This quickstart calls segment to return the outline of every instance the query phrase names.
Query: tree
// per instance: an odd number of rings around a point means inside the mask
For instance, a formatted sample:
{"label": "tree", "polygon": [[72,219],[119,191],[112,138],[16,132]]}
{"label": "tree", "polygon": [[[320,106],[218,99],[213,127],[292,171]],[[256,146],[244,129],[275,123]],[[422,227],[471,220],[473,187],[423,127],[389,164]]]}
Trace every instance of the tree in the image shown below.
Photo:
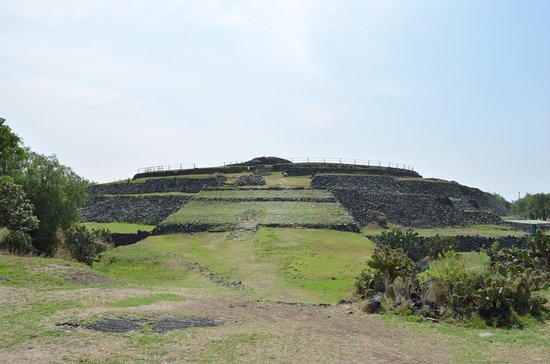
{"label": "tree", "polygon": [[0,177],[0,227],[5,227],[12,231],[17,231],[28,232],[37,228],[39,224],[38,219],[33,214],[33,206],[27,198],[22,187],[15,183],[11,177],[3,176],[5,177]]}
{"label": "tree", "polygon": [[518,215],[522,215],[526,217],[533,217],[538,218],[545,219],[550,217],[550,194],[540,193],[536,194],[526,194],[524,197],[517,200],[512,204],[512,211]]}
{"label": "tree", "polygon": [[493,193],[493,195],[498,203],[503,206],[506,210],[510,210],[512,204],[508,201],[502,196],[496,193]]}
{"label": "tree", "polygon": [[72,169],[61,164],[55,156],[46,156],[32,152],[30,152],[23,168],[24,175],[21,179],[21,183],[29,199],[35,207],[35,212],[40,222],[38,229],[32,233],[33,242],[37,250],[48,254],[52,254],[55,236],[57,228],[65,229],[78,220],[78,208],[82,206],[86,196],[85,192],[88,182],[76,174]]}
{"label": "tree", "polygon": [[26,150],[20,145],[21,141],[18,135],[12,132],[10,127],[4,124],[6,119],[0,118],[0,176],[7,175],[13,175],[18,171],[26,156]]}

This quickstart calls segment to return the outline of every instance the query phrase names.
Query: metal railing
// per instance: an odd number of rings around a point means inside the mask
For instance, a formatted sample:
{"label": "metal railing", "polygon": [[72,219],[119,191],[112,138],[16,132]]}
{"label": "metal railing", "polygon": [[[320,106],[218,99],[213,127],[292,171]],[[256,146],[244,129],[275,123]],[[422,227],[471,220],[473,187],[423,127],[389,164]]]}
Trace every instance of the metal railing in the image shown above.
{"label": "metal railing", "polygon": [[175,164],[171,165],[162,165],[146,167],[142,168],[138,168],[138,173],[144,173],[161,171],[180,170],[185,169],[196,168],[196,164]]}
{"label": "metal railing", "polygon": [[[319,157],[291,157],[293,158],[286,158],[293,163],[326,163],[335,164],[358,165],[367,166],[384,167],[409,170],[414,172],[414,167],[406,164],[388,161],[371,160],[347,158]],[[176,164],[172,165],[163,165],[140,168],[138,168],[138,173],[178,170],[196,168],[196,164]],[[223,163],[223,166],[229,166],[244,163],[243,161],[230,161]]]}
{"label": "metal railing", "polygon": [[244,161],[230,161],[228,162],[223,162],[224,167],[225,166],[228,166],[244,163]]}
{"label": "metal railing", "polygon": [[343,164],[354,165],[373,166],[394,168],[414,171],[414,167],[403,163],[398,163],[389,161],[369,160],[362,159],[344,158],[313,157],[295,157],[288,159],[294,163],[322,163]]}

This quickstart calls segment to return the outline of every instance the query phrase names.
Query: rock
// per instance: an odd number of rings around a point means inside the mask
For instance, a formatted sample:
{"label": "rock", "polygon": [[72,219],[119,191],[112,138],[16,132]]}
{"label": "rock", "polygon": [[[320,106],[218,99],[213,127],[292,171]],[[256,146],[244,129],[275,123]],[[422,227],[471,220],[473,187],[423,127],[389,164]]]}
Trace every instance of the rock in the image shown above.
{"label": "rock", "polygon": [[388,226],[388,222],[386,217],[385,214],[379,211],[374,211],[373,214],[373,220],[375,224],[382,228],[386,229],[390,226]]}
{"label": "rock", "polygon": [[488,332],[480,332],[479,335],[480,338],[490,337],[494,335],[493,334]]}
{"label": "rock", "polygon": [[426,271],[429,267],[429,262],[426,260],[424,259],[414,263],[416,268],[418,270],[418,274],[419,273]]}
{"label": "rock", "polygon": [[352,301],[344,299],[340,300],[337,304],[338,305],[351,305],[352,303]]}
{"label": "rock", "polygon": [[241,176],[236,180],[235,185],[240,186],[262,186],[266,184],[264,177],[259,175],[251,174],[252,175],[247,175]]}
{"label": "rock", "polygon": [[366,312],[370,314],[375,314],[380,312],[381,308],[381,301],[377,298],[372,298],[369,302],[366,307]]}

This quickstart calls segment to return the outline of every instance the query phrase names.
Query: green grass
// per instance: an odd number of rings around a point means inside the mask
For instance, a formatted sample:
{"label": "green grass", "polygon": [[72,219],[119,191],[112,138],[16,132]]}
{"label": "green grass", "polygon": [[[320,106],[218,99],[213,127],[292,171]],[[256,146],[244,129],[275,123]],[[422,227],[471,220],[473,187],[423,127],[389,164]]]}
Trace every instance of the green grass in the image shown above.
{"label": "green grass", "polygon": [[[490,258],[486,253],[480,252],[460,252],[462,253],[457,253],[459,260],[463,265],[466,271],[482,273],[488,270],[490,262]],[[424,272],[420,276],[427,279],[429,271],[436,271],[441,267],[445,265],[445,258],[442,260],[431,261],[429,264],[429,268]]]}
{"label": "green grass", "polygon": [[16,344],[24,342],[38,336],[46,336],[63,335],[64,331],[60,329],[45,329],[41,323],[43,319],[52,315],[57,312],[65,309],[83,307],[83,305],[74,300],[58,300],[54,298],[34,300],[28,300],[22,299],[19,304],[10,304],[4,305],[0,311],[0,348],[8,348]]}
{"label": "green grass", "polygon": [[264,176],[266,183],[265,187],[309,187],[311,182],[311,176],[294,176],[284,177],[281,172],[274,172],[269,175]]}
{"label": "green grass", "polygon": [[[204,287],[208,285],[208,281],[197,276],[184,264],[191,262],[184,259],[184,253],[187,244],[182,243],[198,239],[202,241],[205,237],[200,235],[190,236],[182,240],[183,235],[168,235],[164,236],[151,236],[135,244],[119,247],[104,253],[101,261],[94,264],[94,268],[103,273],[120,280],[151,287]],[[216,234],[212,234],[210,238],[216,238]]]}
{"label": "green grass", "polygon": [[[372,242],[359,234],[328,230],[312,229],[260,228],[255,234],[236,240],[228,233],[211,233],[152,236],[136,244],[117,248],[105,253],[101,262],[94,264],[95,268],[108,275],[137,284],[161,287],[211,287],[208,277],[210,271],[230,281],[241,280],[247,292],[268,299],[290,301],[317,302],[335,302],[347,296],[355,281],[355,277],[364,269],[366,259],[372,254],[374,247]],[[191,268],[189,263],[197,263],[210,270],[202,274]]]}
{"label": "green grass", "polygon": [[334,199],[333,195],[328,191],[311,189],[295,189],[275,190],[256,189],[252,190],[204,190],[196,194],[196,198],[223,199],[243,199],[266,198],[281,199],[279,198],[292,199],[310,198],[323,199]]}
{"label": "green grass", "polygon": [[[434,236],[438,234],[442,236],[456,236],[460,235],[469,236],[473,236],[477,235],[487,237],[492,237],[515,236],[520,237],[525,235],[526,233],[505,225],[481,224],[464,227],[427,228],[413,229],[422,237],[427,237]],[[375,236],[380,234],[388,229],[366,227],[362,229],[362,233],[368,236]],[[391,226],[391,228],[395,228],[406,229],[396,225],[395,226]]]}
{"label": "green grass", "polygon": [[194,196],[195,194],[196,193],[180,192],[159,192],[155,193],[151,193],[129,194],[106,194],[101,196],[110,197],[127,196],[134,197],[138,197],[159,196]]}
{"label": "green grass", "polygon": [[0,254],[0,277],[5,278],[0,281],[0,286],[30,288],[42,290],[47,290],[59,288],[70,289],[92,285],[99,285],[107,280],[86,265],[61,259],[34,257],[22,257],[11,255]]}
{"label": "green grass", "polygon": [[109,304],[109,306],[114,307],[133,307],[150,304],[162,301],[182,301],[185,299],[181,295],[165,293],[157,293],[159,294],[154,294],[143,296],[132,297],[116,301]]}
{"label": "green grass", "polygon": [[152,231],[156,225],[135,224],[131,223],[115,222],[108,223],[88,222],[79,223],[89,229],[107,229],[113,233],[137,233],[138,230],[145,231]]}
{"label": "green grass", "polygon": [[247,220],[261,224],[301,225],[310,224],[332,224],[353,223],[351,216],[336,203],[289,202],[240,202],[196,201],[192,200],[181,209],[164,220],[162,224],[181,223],[205,223],[218,226],[235,225]]}
{"label": "green grass", "polygon": [[480,224],[478,225],[474,225],[467,227],[441,228],[421,229],[416,230],[420,236],[433,236],[437,234],[447,236],[465,235],[469,236],[476,235],[488,237],[517,236],[523,236],[526,234],[519,230],[514,229],[511,227],[503,225]]}
{"label": "green grass", "polygon": [[[432,324],[427,322],[409,321],[406,318],[390,314],[380,315],[380,324],[388,324],[406,328],[413,331],[410,333],[425,337],[439,337],[440,345],[448,345],[447,342],[452,342],[451,353],[455,362],[466,363],[489,363],[520,362],[528,352],[535,351],[531,359],[539,357],[537,361],[544,362],[550,342],[550,332],[548,323],[540,323],[535,320],[527,318],[525,320],[526,327],[522,330],[514,329],[500,329],[489,327],[483,324],[479,326],[468,327],[447,323]],[[478,335],[482,332],[491,334],[491,336],[482,338]],[[519,356],[511,360],[510,356],[514,358],[515,351]]]}

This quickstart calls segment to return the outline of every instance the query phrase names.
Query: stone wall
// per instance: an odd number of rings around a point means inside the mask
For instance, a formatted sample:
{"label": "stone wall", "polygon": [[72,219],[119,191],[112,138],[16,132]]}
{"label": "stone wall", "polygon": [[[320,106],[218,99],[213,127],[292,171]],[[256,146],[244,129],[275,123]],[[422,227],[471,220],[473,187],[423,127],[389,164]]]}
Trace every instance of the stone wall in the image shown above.
{"label": "stone wall", "polygon": [[96,197],[94,203],[85,208],[81,209],[81,221],[86,222],[123,222],[155,225],[159,223],[169,215],[177,211],[184,206],[187,201],[191,199],[191,196],[179,196],[175,195],[157,196],[127,196],[111,196],[113,197],[100,196]]}
{"label": "stone wall", "polygon": [[189,169],[173,170],[165,171],[145,172],[134,175],[133,179],[159,177],[181,176],[188,175],[206,174],[225,173],[240,173],[250,171],[250,166],[240,165],[232,165],[230,166],[210,167]]}
{"label": "stone wall", "polygon": [[[456,251],[461,252],[465,252],[478,251],[483,248],[487,248],[491,246],[495,241],[499,241],[499,248],[510,248],[515,247],[519,248],[524,249],[528,247],[527,237],[505,236],[496,238],[480,236],[468,236],[460,235],[454,237],[457,241]],[[429,238],[420,237],[421,241],[425,241]]]}
{"label": "stone wall", "polygon": [[152,234],[146,231],[139,231],[136,233],[111,233],[111,238],[115,247],[133,244],[146,238]]}
{"label": "stone wall", "polygon": [[454,182],[434,180],[427,180],[418,178],[402,179],[389,176],[317,175],[312,180],[311,187],[331,190],[336,198],[352,215],[357,222],[363,226],[371,222],[375,211],[384,212],[389,222],[410,227],[423,227],[456,226],[468,224],[492,223],[496,224],[501,222],[498,215],[502,212],[494,197],[477,189],[464,186]]}
{"label": "stone wall", "polygon": [[196,193],[206,187],[218,187],[225,181],[225,177],[211,178],[188,178],[176,177],[174,178],[150,179],[143,182],[138,182],[134,183],[128,182],[92,185],[88,189],[89,198],[93,199],[101,195],[136,194],[175,192],[185,192]]}
{"label": "stone wall", "polygon": [[274,171],[280,171],[285,173],[290,176],[313,175],[326,173],[349,174],[383,175],[406,177],[422,177],[415,171],[388,167],[368,166],[360,165],[312,163],[294,163],[290,164],[279,164],[272,167]]}

